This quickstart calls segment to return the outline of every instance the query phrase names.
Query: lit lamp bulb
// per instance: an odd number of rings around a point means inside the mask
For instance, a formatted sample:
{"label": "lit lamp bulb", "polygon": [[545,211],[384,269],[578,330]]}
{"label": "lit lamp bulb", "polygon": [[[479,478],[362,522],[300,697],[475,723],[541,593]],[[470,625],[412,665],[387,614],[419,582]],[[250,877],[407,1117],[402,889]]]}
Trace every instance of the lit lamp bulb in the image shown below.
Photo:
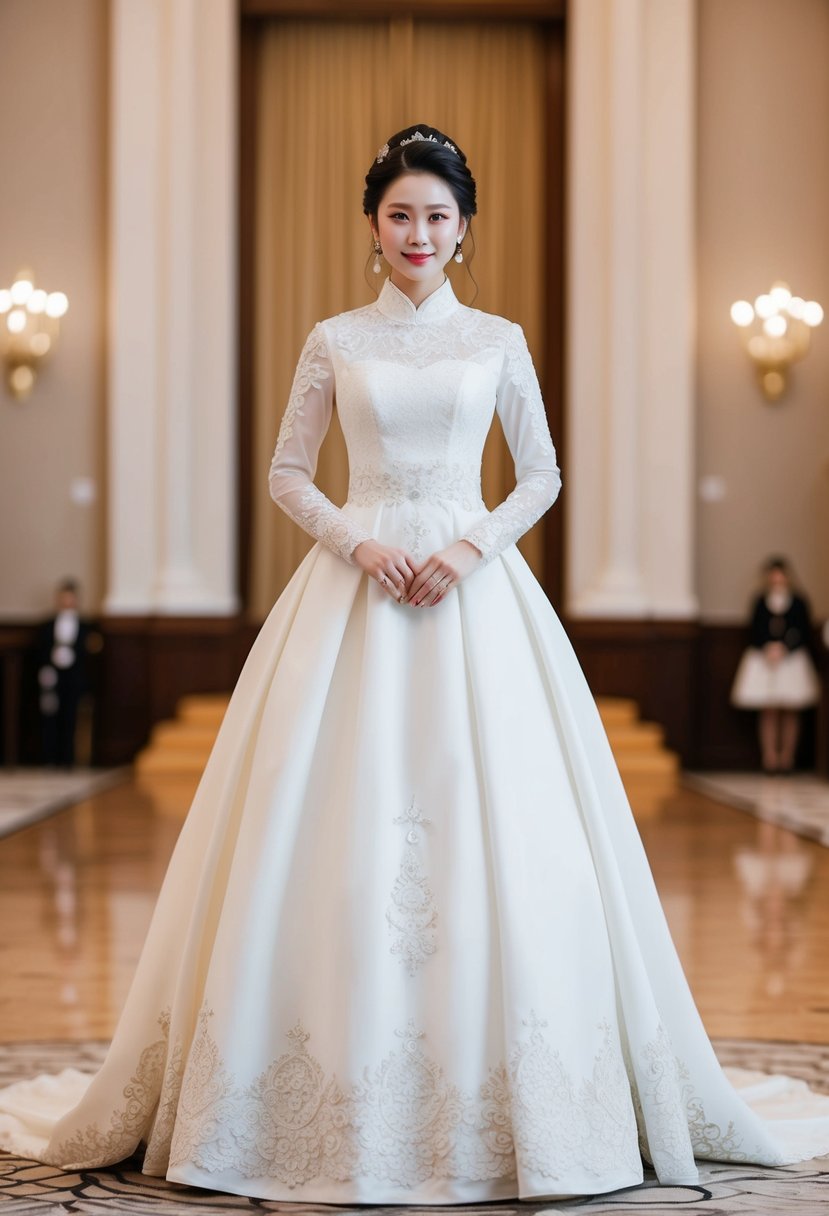
{"label": "lit lamp bulb", "polygon": [[823,308],[815,301],[806,301],[801,297],[794,295],[786,282],[776,281],[768,292],[758,295],[752,304],[745,300],[738,300],[730,308],[731,321],[739,328],[746,349],[755,366],[761,388],[767,400],[776,401],[784,394],[787,384],[787,373],[792,363],[804,357],[810,346],[810,331],[823,321]]}
{"label": "lit lamp bulb", "polygon": [[38,372],[48,354],[55,348],[59,334],[60,320],[68,310],[68,297],[62,292],[48,292],[35,286],[33,275],[28,271],[21,271],[9,288],[0,289],[0,350],[5,368],[7,386],[13,397],[19,401],[28,397],[34,386]]}
{"label": "lit lamp bulb", "polygon": [[734,323],[740,328],[750,325],[754,319],[755,315],[754,308],[748,301],[741,300],[734,303],[731,308],[731,317]]}

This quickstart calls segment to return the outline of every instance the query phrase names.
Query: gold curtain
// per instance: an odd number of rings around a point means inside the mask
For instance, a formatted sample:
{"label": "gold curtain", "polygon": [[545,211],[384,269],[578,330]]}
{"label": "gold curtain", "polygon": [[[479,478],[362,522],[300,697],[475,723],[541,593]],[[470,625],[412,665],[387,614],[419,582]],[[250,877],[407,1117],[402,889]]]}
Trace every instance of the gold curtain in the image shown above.
{"label": "gold curtain", "polygon": [[[545,157],[545,50],[542,30],[527,23],[432,23],[401,19],[365,22],[281,20],[264,29],[260,63],[255,242],[256,362],[254,382],[253,524],[250,605],[253,616],[263,619],[313,542],[268,497],[267,472],[296,363],[305,337],[317,320],[371,301],[365,271],[371,246],[368,222],[361,209],[364,176],[378,147],[394,132],[419,121],[443,130],[464,149],[478,184],[479,215],[471,223],[477,250],[470,266],[480,287],[474,306],[504,315],[523,325],[539,372],[543,376],[542,324],[545,287],[544,173]],[[345,444],[335,414],[320,456],[315,481],[339,505],[346,499],[348,478]],[[496,421],[484,451],[483,493],[491,508],[514,486],[513,463]],[[470,303],[475,290],[465,267],[450,261],[448,269],[460,300]],[[540,572],[540,536],[538,526],[519,542],[528,562]]]}

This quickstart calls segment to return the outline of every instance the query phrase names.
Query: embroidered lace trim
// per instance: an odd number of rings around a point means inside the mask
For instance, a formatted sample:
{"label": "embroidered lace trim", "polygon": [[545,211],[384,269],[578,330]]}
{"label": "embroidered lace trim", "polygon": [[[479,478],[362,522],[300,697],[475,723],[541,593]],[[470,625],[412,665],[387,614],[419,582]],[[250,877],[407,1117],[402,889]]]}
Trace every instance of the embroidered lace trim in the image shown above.
{"label": "embroidered lace trim", "polygon": [[474,469],[460,463],[435,462],[408,465],[401,465],[389,471],[366,466],[353,468],[350,472],[348,502],[360,505],[372,505],[381,501],[391,504],[399,504],[405,501],[431,501],[442,499],[454,501],[471,510],[484,507],[481,491],[480,469]]}
{"label": "embroidered lace trim", "polygon": [[414,1021],[395,1033],[402,1042],[346,1092],[307,1049],[308,1034],[299,1023],[288,1033],[292,1046],[249,1085],[239,1085],[225,1067],[209,1030],[210,1009],[203,1010],[184,1078],[169,1165],[190,1163],[207,1172],[235,1171],[246,1177],[273,1177],[292,1189],[321,1175],[340,1181],[366,1175],[410,1188],[431,1178],[516,1179],[516,1163],[555,1181],[572,1169],[600,1176],[607,1171],[618,1172],[620,1159],[634,1175],[641,1169],[635,1119],[620,1047],[607,1022],[601,1027],[604,1039],[591,1076],[577,1085],[541,1032],[546,1023],[530,1013],[528,1035],[513,1050],[509,1062],[492,1069],[476,1095],[467,1094],[447,1080],[440,1065],[426,1053]]}
{"label": "embroidered lace trim", "polygon": [[471,542],[482,552],[481,566],[486,565],[509,545],[514,543],[539,520],[554,502],[561,484],[557,475],[547,472],[528,474],[502,503],[464,534],[463,538]]}
{"label": "embroidered lace trim", "polygon": [[424,340],[424,327],[388,317],[378,310],[375,303],[340,314],[319,323],[331,337],[331,343],[349,363],[364,360],[392,362],[402,365],[423,368],[444,360],[487,363],[500,355],[510,322],[498,316],[478,311],[461,305],[452,314],[429,326],[428,340]]}
{"label": "embroidered lace trim", "polygon": [[91,1123],[60,1142],[50,1154],[44,1154],[44,1160],[61,1168],[77,1169],[120,1161],[131,1154],[147,1131],[148,1121],[158,1100],[168,1054],[168,1040],[170,1024],[170,1011],[166,1010],[157,1018],[162,1030],[162,1037],[152,1043],[141,1052],[135,1072],[123,1090],[124,1104],[113,1112],[107,1128]]}
{"label": "embroidered lace trim", "polygon": [[529,413],[534,437],[541,452],[552,457],[554,464],[556,455],[549,428],[542,396],[532,360],[523,331],[517,324],[510,324],[505,344],[505,356],[507,373],[511,382],[519,391]]}
{"label": "embroidered lace trim", "polygon": [[283,499],[278,503],[301,527],[350,563],[354,564],[353,551],[360,542],[373,538],[371,532],[355,521],[350,519],[345,512],[338,508],[314,484],[309,484],[300,496],[297,507],[289,507]]}
{"label": "embroidered lace trim", "polygon": [[324,381],[330,378],[328,350],[322,325],[318,323],[308,336],[297,365],[289,398],[282,420],[269,471],[269,481],[272,497],[286,514],[308,533],[353,565],[353,551],[360,542],[371,538],[371,533],[350,518],[339,508],[311,481],[301,479],[298,487],[292,488],[290,483],[277,492],[277,486],[282,475],[281,454],[286,443],[294,434],[297,416],[303,418],[307,395],[312,388],[320,389]]}
{"label": "embroidered lace trim", "polygon": [[687,1065],[675,1055],[667,1030],[661,1024],[656,1035],[642,1050],[636,1077],[628,1056],[627,1061],[639,1134],[640,1151],[644,1159],[653,1165],[660,1177],[675,1180],[693,1177],[696,1171],[695,1159],[742,1162],[755,1161],[771,1164],[782,1164],[782,1157],[776,1158],[756,1145],[749,1151],[731,1121],[724,1127],[708,1119],[701,1100],[693,1086]]}
{"label": "embroidered lace trim", "polygon": [[330,373],[328,369],[329,355],[322,325],[318,323],[312,330],[305,343],[296,369],[288,402],[283,415],[271,464],[272,473],[285,443],[294,434],[294,425],[297,415],[304,417],[303,406],[307,395],[311,388],[320,389],[324,380],[328,380]]}
{"label": "embroidered lace trim", "polygon": [[640,1148],[662,1179],[695,1176],[694,1155],[715,1160],[780,1164],[759,1147],[747,1152],[731,1123],[724,1128],[708,1119],[684,1064],[676,1058],[663,1027],[642,1052],[639,1080],[609,1021],[599,1025],[602,1037],[591,1074],[576,1081],[546,1034],[547,1023],[531,1011],[508,1059],[491,1068],[476,1093],[465,1093],[447,1079],[441,1066],[423,1048],[424,1033],[411,1021],[395,1034],[402,1042],[348,1089],[327,1073],[306,1046],[310,1037],[299,1022],[286,1033],[291,1046],[247,1085],[231,1074],[209,1029],[213,1011],[204,1003],[187,1056],[179,1037],[168,1053],[169,1010],[159,1017],[164,1037],[145,1049],[106,1130],[93,1123],[59,1144],[48,1160],[61,1168],[78,1169],[121,1161],[146,1138],[143,1172],[162,1176],[171,1165],[190,1163],[211,1174],[229,1170],[246,1177],[271,1177],[292,1188],[321,1176],[343,1181],[366,1175],[411,1187],[429,1178],[515,1179],[517,1164],[555,1182],[578,1169],[600,1178],[625,1167],[635,1176],[640,1170]]}

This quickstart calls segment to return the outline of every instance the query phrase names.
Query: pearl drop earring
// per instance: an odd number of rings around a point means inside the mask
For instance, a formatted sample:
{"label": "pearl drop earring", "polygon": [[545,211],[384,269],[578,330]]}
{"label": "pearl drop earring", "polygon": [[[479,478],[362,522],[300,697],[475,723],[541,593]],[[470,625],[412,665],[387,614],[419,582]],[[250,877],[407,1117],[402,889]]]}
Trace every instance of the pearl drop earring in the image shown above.
{"label": "pearl drop earring", "polygon": [[375,261],[372,268],[374,273],[377,274],[381,273],[380,253],[382,252],[382,248],[378,239],[374,243]]}
{"label": "pearl drop earring", "polygon": [[455,262],[459,264],[463,262],[463,255],[461,247],[461,241],[459,240],[457,245],[457,249],[454,258]]}

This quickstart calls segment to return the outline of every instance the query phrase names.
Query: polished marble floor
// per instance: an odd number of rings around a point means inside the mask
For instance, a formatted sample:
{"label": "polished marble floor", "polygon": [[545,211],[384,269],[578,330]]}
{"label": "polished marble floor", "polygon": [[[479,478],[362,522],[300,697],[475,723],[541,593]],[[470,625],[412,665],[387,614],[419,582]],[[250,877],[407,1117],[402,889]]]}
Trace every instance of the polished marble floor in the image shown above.
{"label": "polished marble floor", "polygon": [[829,781],[806,773],[798,773],[791,776],[764,775],[760,772],[701,772],[684,772],[682,780],[689,788],[696,789],[717,801],[743,809],[768,822],[789,828],[795,833],[817,841],[829,847]]}

